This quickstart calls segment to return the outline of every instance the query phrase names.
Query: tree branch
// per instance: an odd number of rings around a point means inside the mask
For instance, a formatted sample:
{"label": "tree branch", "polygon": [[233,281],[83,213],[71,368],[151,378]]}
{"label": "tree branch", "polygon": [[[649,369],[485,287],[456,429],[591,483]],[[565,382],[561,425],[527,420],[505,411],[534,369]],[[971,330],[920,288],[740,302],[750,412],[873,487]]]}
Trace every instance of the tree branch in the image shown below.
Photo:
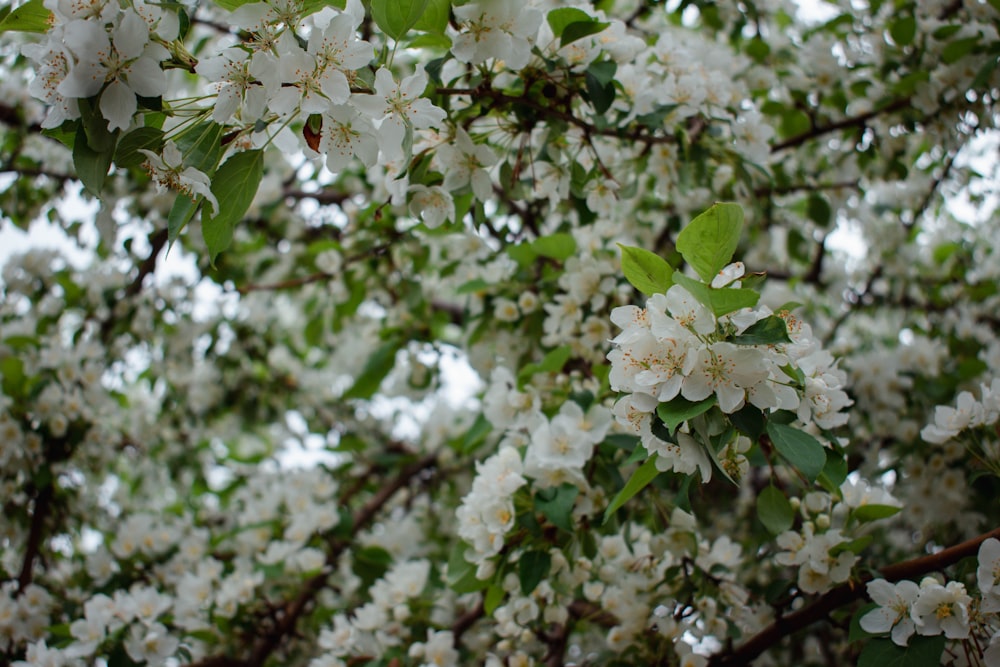
{"label": "tree branch", "polygon": [[48,517],[53,497],[53,487],[51,481],[38,491],[35,497],[30,527],[21,569],[18,578],[18,596],[33,582],[33,566],[39,552],[44,533],[44,524]]}
{"label": "tree branch", "polygon": [[[729,667],[737,665],[747,665],[782,639],[823,619],[831,612],[864,596],[866,590],[863,584],[875,577],[866,573],[831,590],[805,607],[791,614],[777,619],[769,626],[733,651],[715,655],[709,663],[711,667]],[[991,537],[1000,538],[1000,527],[991,531],[936,553],[884,567],[879,572],[887,581],[894,582],[906,579],[916,579],[929,573],[941,570],[956,563],[963,558],[975,555],[983,542]]]}
{"label": "tree branch", "polygon": [[885,113],[890,113],[910,106],[910,97],[898,99],[887,105],[859,115],[846,118],[828,125],[815,127],[801,134],[792,137],[771,146],[771,152],[775,153],[790,148],[798,146],[808,141],[839,130],[855,127],[863,127],[870,119]]}

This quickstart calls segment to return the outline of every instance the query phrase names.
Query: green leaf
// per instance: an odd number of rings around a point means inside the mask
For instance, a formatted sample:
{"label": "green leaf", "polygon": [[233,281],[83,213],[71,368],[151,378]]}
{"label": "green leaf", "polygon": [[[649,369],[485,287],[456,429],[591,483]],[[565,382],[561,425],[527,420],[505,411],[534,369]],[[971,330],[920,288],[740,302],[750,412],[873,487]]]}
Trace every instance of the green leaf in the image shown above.
{"label": "green leaf", "polygon": [[648,485],[660,472],[655,465],[657,454],[653,453],[632,475],[628,481],[610,503],[604,514],[603,523],[607,523],[612,514]]}
{"label": "green leaf", "polygon": [[443,36],[448,25],[450,13],[451,4],[450,0],[428,0],[425,8],[422,14],[413,26],[415,30],[431,33]]}
{"label": "green leaf", "polygon": [[44,33],[48,31],[49,23],[52,13],[44,7],[43,0],[29,0],[6,15],[0,23],[0,34],[10,31]]}
{"label": "green leaf", "polygon": [[615,75],[617,71],[617,62],[610,60],[596,61],[590,64],[586,72],[591,76],[599,83],[606,86],[613,83]]}
{"label": "green leaf", "polygon": [[10,397],[17,398],[21,397],[25,382],[26,376],[24,372],[24,365],[22,360],[15,356],[8,356],[0,360],[0,378],[2,378],[2,386],[4,394]]}
{"label": "green leaf", "polygon": [[782,492],[771,484],[760,492],[756,502],[758,518],[771,534],[776,535],[790,529],[793,523],[795,513],[790,502]]}
{"label": "green leaf", "polygon": [[98,97],[88,99],[79,99],[78,104],[81,116],[80,117],[81,124],[86,134],[88,145],[94,152],[101,153],[108,151],[113,155],[119,131],[117,130],[113,132],[108,129],[108,123],[98,107]]}
{"label": "green leaf", "polygon": [[396,352],[402,347],[402,340],[394,339],[381,344],[369,358],[361,372],[350,389],[343,395],[343,399],[370,399],[378,389],[382,381],[392,369],[395,363]]}
{"label": "green leaf", "polygon": [[839,493],[839,488],[847,478],[848,470],[848,464],[845,456],[831,448],[826,451],[826,462],[824,468],[817,481],[831,493]]}
{"label": "green leaf", "polygon": [[398,41],[412,28],[417,24],[429,4],[429,0],[372,0],[371,5],[372,17],[380,29],[389,36]]}
{"label": "green leaf", "polygon": [[559,38],[562,34],[566,27],[575,22],[585,22],[595,20],[591,16],[581,9],[567,7],[552,10],[547,15],[547,21],[552,29],[554,37]]}
{"label": "green leaf", "polygon": [[137,167],[147,160],[146,156],[138,151],[142,149],[157,153],[161,150],[164,143],[164,132],[160,129],[148,127],[138,127],[120,138],[114,156],[114,163],[121,168]]}
{"label": "green leaf", "polygon": [[763,412],[759,408],[747,402],[744,407],[734,413],[728,415],[730,422],[742,433],[750,437],[752,441],[756,442],[765,431],[766,423]]}
{"label": "green leaf", "polygon": [[786,322],[780,317],[772,315],[756,322],[749,327],[741,334],[733,338],[731,342],[738,345],[769,345],[787,343],[791,342],[787,332]]}
{"label": "green leaf", "polygon": [[507,254],[522,268],[531,265],[537,259],[538,255],[530,243],[522,243],[514,245],[507,245],[506,250]]}
{"label": "green leaf", "polygon": [[866,504],[856,508],[851,512],[854,518],[863,523],[890,517],[898,513],[902,509],[896,506],[876,504]]}
{"label": "green leaf", "polygon": [[597,21],[593,19],[589,19],[585,21],[576,21],[566,26],[563,30],[560,37],[560,48],[573,42],[588,36],[601,32],[608,27],[611,23]]}
{"label": "green leaf", "polygon": [[184,193],[177,193],[175,200],[168,215],[168,241],[171,246],[175,240],[179,237],[180,233],[191,219],[198,207],[198,203],[193,199]]}
{"label": "green leaf", "polygon": [[602,114],[608,110],[613,103],[616,96],[616,89],[613,83],[601,83],[589,70],[585,75],[585,83],[589,100],[597,113]]}
{"label": "green leaf", "polygon": [[787,461],[805,475],[809,481],[814,481],[823,469],[826,463],[826,456],[824,447],[815,437],[800,430],[783,424],[778,423],[772,420],[768,422],[766,430],[777,450]]}
{"label": "green leaf", "polygon": [[828,227],[832,219],[833,215],[832,207],[826,198],[822,194],[816,193],[812,193],[807,200],[807,213],[808,217],[822,227]]}
{"label": "green leaf", "polygon": [[938,667],[941,663],[941,659],[947,639],[942,635],[930,637],[917,635],[910,637],[908,646],[902,647],[895,644],[890,638],[875,638],[870,640],[862,650],[857,663],[857,667]]}
{"label": "green leaf", "polygon": [[829,553],[833,558],[844,552],[849,552],[858,554],[866,548],[874,539],[872,535],[865,535],[848,542],[842,542],[833,546],[829,549]]}
{"label": "green leaf", "polygon": [[554,373],[560,371],[572,355],[572,351],[569,345],[565,345],[554,349],[545,355],[542,360],[536,363],[530,363],[524,366],[519,372],[517,378],[519,385],[523,385],[533,376],[538,373],[546,372]]}
{"label": "green leaf", "polygon": [[224,127],[212,121],[206,121],[191,128],[176,138],[176,143],[184,158],[185,164],[208,174],[214,172],[219,161],[225,152],[225,147],[222,143]]}
{"label": "green leaf", "polygon": [[676,248],[706,283],[711,283],[717,273],[729,263],[737,247],[740,238],[744,216],[742,208],[736,203],[717,203],[697,217],[681,231],[676,240]]}
{"label": "green leaf", "polygon": [[465,560],[464,554],[469,547],[463,542],[459,542],[452,550],[449,556],[447,575],[447,585],[457,593],[466,593],[479,591],[487,588],[489,582],[476,578],[477,566]]}
{"label": "green leaf", "polygon": [[202,222],[202,231],[213,266],[218,254],[230,245],[236,223],[242,219],[255,196],[263,174],[263,150],[257,149],[237,153],[228,159],[217,171],[212,179],[212,192],[218,200],[219,208],[218,215],[207,214],[203,209]]}
{"label": "green leaf", "polygon": [[258,1],[259,0],[213,0],[214,4],[228,11],[233,11],[243,5]]}
{"label": "green leaf", "polygon": [[574,484],[565,483],[558,487],[551,487],[539,490],[534,497],[535,509],[543,514],[552,523],[558,527],[569,532],[573,532],[575,527],[572,517],[572,513],[579,490]]}
{"label": "green leaf", "polygon": [[848,641],[852,643],[876,635],[866,632],[860,625],[860,620],[864,615],[880,606],[877,603],[871,602],[859,607],[852,616],[849,627]]}
{"label": "green leaf", "polygon": [[505,591],[502,585],[496,583],[490,584],[484,595],[483,605],[483,609],[486,615],[490,617],[503,600],[505,596]]}
{"label": "green leaf", "polygon": [[547,236],[541,237],[532,242],[531,246],[535,253],[541,256],[550,258],[560,261],[564,261],[575,254],[576,250],[576,243],[571,234],[565,233],[558,233]]}
{"label": "green leaf", "polygon": [[346,8],[346,0],[304,0],[301,5],[301,12],[300,14],[303,18],[317,12],[326,7],[331,7],[343,10]]}
{"label": "green leaf", "polygon": [[466,454],[471,452],[483,442],[493,427],[491,423],[486,419],[484,415],[480,414],[472,425],[462,438],[460,446],[460,452]]}
{"label": "green leaf", "polygon": [[679,425],[708,411],[718,401],[715,393],[700,401],[692,402],[679,395],[668,402],[660,403],[657,407],[656,413],[668,428],[672,435]]}
{"label": "green leaf", "polygon": [[368,546],[352,552],[352,570],[362,581],[364,588],[369,588],[373,583],[384,575],[392,563],[393,557],[386,549],[376,546]]}
{"label": "green leaf", "polygon": [[889,26],[889,32],[894,42],[899,46],[906,46],[911,44],[916,34],[917,23],[914,16],[913,15],[903,16],[891,22]]}
{"label": "green leaf", "polygon": [[73,160],[77,175],[86,190],[96,197],[99,197],[107,175],[110,169],[114,152],[114,145],[100,153],[91,148],[85,129],[81,126],[77,131],[73,149]]}
{"label": "green leaf", "polygon": [[667,261],[655,254],[642,248],[618,244],[622,254],[621,264],[623,273],[630,284],[642,293],[648,295],[659,293],[665,293],[673,284],[673,277],[674,271]]}
{"label": "green leaf", "polygon": [[941,59],[946,64],[952,64],[963,58],[970,53],[979,43],[980,38],[977,34],[977,36],[956,40],[948,43],[941,51]]}
{"label": "green leaf", "polygon": [[751,289],[726,287],[721,289],[714,289],[707,285],[676,271],[673,276],[674,283],[678,284],[685,288],[700,302],[710,308],[715,316],[720,317],[740,309],[755,306],[760,297],[759,293]]}
{"label": "green leaf", "polygon": [[522,553],[518,563],[519,577],[522,593],[527,596],[537,587],[539,583],[547,577],[551,568],[551,556],[547,551],[531,550]]}
{"label": "green leaf", "polygon": [[476,293],[487,289],[491,287],[491,284],[480,278],[475,278],[463,284],[456,289],[456,294],[461,294]]}

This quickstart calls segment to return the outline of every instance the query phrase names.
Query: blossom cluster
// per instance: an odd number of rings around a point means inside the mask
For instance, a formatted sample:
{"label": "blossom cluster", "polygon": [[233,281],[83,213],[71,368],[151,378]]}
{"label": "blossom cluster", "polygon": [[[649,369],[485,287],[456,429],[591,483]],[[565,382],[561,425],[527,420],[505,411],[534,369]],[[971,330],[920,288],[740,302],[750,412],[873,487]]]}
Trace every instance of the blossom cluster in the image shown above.
{"label": "blossom cluster", "polygon": [[[674,443],[657,436],[652,427],[657,406],[679,397],[692,402],[714,398],[723,414],[733,414],[748,404],[762,411],[788,410],[794,412],[800,421],[828,429],[845,424],[848,416],[843,410],[852,403],[844,390],[846,374],[837,367],[833,356],[823,350],[808,325],[786,312],[779,313],[791,342],[783,344],[739,344],[738,336],[756,323],[774,315],[767,307],[747,308],[718,318],[683,286],[674,283],[664,294],[652,294],[645,307],[625,306],[612,310],[611,320],[623,330],[613,340],[614,348],[607,356],[612,365],[609,380],[612,388],[626,393],[613,408],[618,422],[640,437],[649,452],[658,454],[657,468],[690,474],[697,468],[706,482],[710,478],[711,464],[692,436],[682,432]],[[713,289],[736,283],[745,272],[741,262],[725,268],[713,284]],[[794,386],[787,367],[802,371],[801,387]]]}
{"label": "blossom cluster", "polygon": [[860,617],[860,626],[867,632],[874,634],[888,633],[895,644],[906,647],[914,634],[925,636],[943,635],[949,639],[965,639],[976,633],[984,633],[990,636],[990,646],[983,653],[985,664],[990,667],[1000,664],[1000,558],[1000,540],[990,538],[982,542],[978,554],[978,566],[976,572],[979,596],[971,596],[962,582],[952,581],[942,584],[938,578],[927,576],[918,583],[905,579],[893,583],[883,579],[875,579],[867,584],[868,595],[878,606]]}

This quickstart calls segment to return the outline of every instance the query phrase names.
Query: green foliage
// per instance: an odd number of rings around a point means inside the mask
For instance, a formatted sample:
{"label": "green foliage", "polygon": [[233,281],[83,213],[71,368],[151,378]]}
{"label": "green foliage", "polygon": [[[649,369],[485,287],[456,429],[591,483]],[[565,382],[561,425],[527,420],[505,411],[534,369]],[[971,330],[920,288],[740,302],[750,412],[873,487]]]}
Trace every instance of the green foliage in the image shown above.
{"label": "green foliage", "polygon": [[772,420],[768,422],[766,430],[779,454],[798,470],[810,481],[814,481],[826,465],[826,453],[821,443],[814,437],[796,428],[781,424]]}
{"label": "green foliage", "polygon": [[772,345],[792,342],[788,335],[786,323],[782,318],[775,316],[769,316],[756,322],[743,331],[740,335],[733,337],[732,342],[739,345]]}
{"label": "green foliage", "polygon": [[603,520],[606,524],[609,519],[616,511],[648,485],[658,476],[659,472],[655,465],[657,454],[653,453],[646,460],[632,475],[626,484],[615,496],[605,511]]}
{"label": "green foliage", "polygon": [[673,284],[673,268],[663,259],[657,255],[645,249],[618,244],[622,254],[621,263],[623,273],[628,281],[637,289],[644,294],[649,295],[666,292]]}
{"label": "green foliage", "polygon": [[715,278],[716,274],[730,262],[737,247],[741,235],[744,217],[742,206],[732,203],[716,203],[689,223],[679,234],[676,241],[676,247],[687,263],[692,266],[705,283],[709,283]]}
{"label": "green foliage", "polygon": [[51,14],[49,10],[45,8],[43,0],[30,0],[11,11],[0,20],[0,34],[10,31],[17,32],[43,33],[48,30]]}
{"label": "green foliage", "polygon": [[943,636],[926,637],[917,635],[910,637],[908,646],[904,647],[897,646],[891,639],[883,638],[875,638],[870,640],[862,650],[857,663],[858,667],[936,667],[941,664],[941,658],[945,648],[946,640]]}
{"label": "green foliage", "polygon": [[217,256],[231,244],[235,225],[241,220],[253,201],[263,175],[263,150],[251,150],[238,153],[229,158],[217,171],[213,178],[211,189],[219,204],[218,215],[213,215],[203,209],[202,220],[202,232],[213,266]]}
{"label": "green foliage", "polygon": [[772,485],[768,485],[760,492],[757,498],[756,505],[758,518],[771,534],[777,535],[791,528],[795,512],[785,494]]}
{"label": "green foliage", "polygon": [[717,402],[717,396],[713,393],[712,395],[699,401],[690,401],[681,396],[677,396],[670,400],[659,404],[656,411],[657,415],[667,427],[672,436],[679,425],[709,411]]}
{"label": "green foliage", "polygon": [[[371,7],[372,17],[380,29],[394,40],[399,41],[410,29],[414,28],[421,19],[431,0],[371,0]],[[425,20],[431,23],[439,20],[440,8],[438,3],[433,4],[434,17],[429,17]]]}

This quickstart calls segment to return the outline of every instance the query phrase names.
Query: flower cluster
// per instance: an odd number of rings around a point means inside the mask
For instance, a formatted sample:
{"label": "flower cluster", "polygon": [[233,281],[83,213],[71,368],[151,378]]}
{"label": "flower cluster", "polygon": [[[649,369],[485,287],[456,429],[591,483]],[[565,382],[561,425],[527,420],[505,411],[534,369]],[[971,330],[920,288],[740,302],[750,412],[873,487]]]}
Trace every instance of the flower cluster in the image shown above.
{"label": "flower cluster", "polygon": [[984,631],[991,635],[990,648],[984,652],[985,665],[992,667],[1000,663],[1000,590],[1000,540],[989,538],[981,544],[978,555],[977,578],[979,597],[972,597],[962,582],[952,581],[943,584],[935,577],[926,577],[918,584],[907,579],[892,583],[884,579],[875,579],[867,584],[868,595],[878,606],[860,618],[860,625],[867,632],[874,634],[888,633],[895,644],[906,647],[913,634],[925,636],[943,635],[949,639],[967,639],[973,632]]}

